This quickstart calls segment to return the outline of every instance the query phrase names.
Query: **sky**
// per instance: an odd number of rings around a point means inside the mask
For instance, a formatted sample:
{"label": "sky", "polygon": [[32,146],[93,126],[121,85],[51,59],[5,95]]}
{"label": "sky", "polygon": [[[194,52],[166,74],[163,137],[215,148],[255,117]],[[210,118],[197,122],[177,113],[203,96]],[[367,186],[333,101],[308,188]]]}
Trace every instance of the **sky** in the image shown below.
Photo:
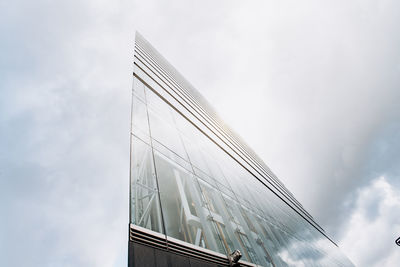
{"label": "sky", "polygon": [[400,260],[400,248],[393,243],[400,234],[400,33],[400,2],[394,0],[336,1],[179,1],[119,1],[91,0],[49,1],[5,0],[0,4],[0,116],[0,266],[127,266],[130,99],[132,85],[133,55],[135,30],[141,32],[199,91],[258,154],[357,266],[395,266]]}

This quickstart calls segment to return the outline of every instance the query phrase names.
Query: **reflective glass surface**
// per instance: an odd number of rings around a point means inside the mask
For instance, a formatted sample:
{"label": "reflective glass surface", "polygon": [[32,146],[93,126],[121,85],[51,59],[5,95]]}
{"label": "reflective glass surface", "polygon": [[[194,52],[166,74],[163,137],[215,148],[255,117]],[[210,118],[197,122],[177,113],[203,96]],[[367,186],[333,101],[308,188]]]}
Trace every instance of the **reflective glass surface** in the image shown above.
{"label": "reflective glass surface", "polygon": [[243,254],[243,260],[262,266],[353,266],[341,253],[338,248],[243,167],[209,138],[199,130],[200,126],[190,121],[173,108],[156,93],[134,77],[134,86],[132,107],[131,172],[131,223],[138,225],[197,246],[225,254],[231,253],[238,248]]}

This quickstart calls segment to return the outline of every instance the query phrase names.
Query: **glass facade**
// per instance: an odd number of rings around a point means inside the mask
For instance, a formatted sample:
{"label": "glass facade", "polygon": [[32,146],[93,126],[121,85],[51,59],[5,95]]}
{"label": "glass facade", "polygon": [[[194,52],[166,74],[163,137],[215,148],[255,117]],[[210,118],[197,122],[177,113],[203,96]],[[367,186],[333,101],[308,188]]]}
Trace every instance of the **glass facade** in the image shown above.
{"label": "glass facade", "polygon": [[295,199],[274,176],[268,175],[270,171],[262,167],[251,151],[246,151],[246,146],[224,127],[205,101],[139,34],[135,49],[135,62],[132,103],[130,220],[132,224],[197,246],[227,255],[238,249],[242,252],[242,260],[261,266],[353,266]]}

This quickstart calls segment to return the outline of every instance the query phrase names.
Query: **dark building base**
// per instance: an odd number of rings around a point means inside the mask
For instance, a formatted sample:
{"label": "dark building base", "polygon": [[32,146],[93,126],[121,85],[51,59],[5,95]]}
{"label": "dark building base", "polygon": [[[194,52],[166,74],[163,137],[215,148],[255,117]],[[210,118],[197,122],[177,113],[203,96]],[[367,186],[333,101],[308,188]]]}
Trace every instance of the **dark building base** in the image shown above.
{"label": "dark building base", "polygon": [[128,267],[215,267],[230,266],[228,265],[221,265],[204,261],[194,258],[173,253],[141,244],[129,241],[129,246]]}

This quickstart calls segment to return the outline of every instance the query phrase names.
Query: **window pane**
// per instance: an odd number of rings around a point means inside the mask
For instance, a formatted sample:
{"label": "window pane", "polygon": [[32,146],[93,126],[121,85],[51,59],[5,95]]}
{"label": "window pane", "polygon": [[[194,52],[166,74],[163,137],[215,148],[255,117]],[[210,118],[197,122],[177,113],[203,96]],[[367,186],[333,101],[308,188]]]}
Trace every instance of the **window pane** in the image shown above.
{"label": "window pane", "polygon": [[133,94],[137,97],[144,102],[145,102],[144,89],[144,85],[138,78],[134,77],[133,82]]}
{"label": "window pane", "polygon": [[185,149],[181,140],[178,132],[173,123],[167,118],[168,114],[161,115],[149,108],[149,115],[151,131],[151,136],[163,145],[178,155],[182,158],[188,161],[188,158]]}
{"label": "window pane", "polygon": [[139,226],[158,232],[163,233],[161,213],[158,191],[151,151],[151,147],[138,138],[132,135],[132,150],[131,155],[132,159],[131,166],[131,222]]}
{"label": "window pane", "polygon": [[147,109],[145,103],[140,100],[137,97],[133,96],[132,101],[132,133],[133,133],[139,137],[147,143],[149,143],[150,142],[149,137],[149,129],[148,122]]}
{"label": "window pane", "polygon": [[218,252],[225,253],[224,249],[218,236],[215,232],[212,223],[209,219],[209,212],[207,208],[203,203],[203,197],[197,180],[193,175],[178,164],[155,150],[156,170],[159,183],[162,207],[167,236],[179,239],[192,244],[210,249]]}

